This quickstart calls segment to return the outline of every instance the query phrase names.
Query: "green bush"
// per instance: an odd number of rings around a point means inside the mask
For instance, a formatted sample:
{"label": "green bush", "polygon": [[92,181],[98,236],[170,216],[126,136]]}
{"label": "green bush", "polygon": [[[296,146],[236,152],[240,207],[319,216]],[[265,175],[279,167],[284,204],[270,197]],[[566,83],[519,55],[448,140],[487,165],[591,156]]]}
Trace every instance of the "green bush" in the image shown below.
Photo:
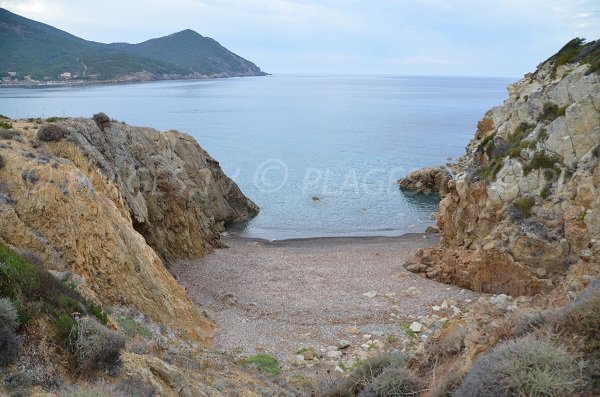
{"label": "green bush", "polygon": [[264,372],[271,375],[277,375],[281,374],[281,369],[276,358],[270,355],[262,353],[249,357],[245,358],[240,361],[242,365],[247,365],[256,367],[259,371]]}
{"label": "green bush", "polygon": [[423,382],[414,374],[406,368],[387,368],[374,380],[370,388],[374,391],[376,397],[392,397],[417,396],[424,388]]}
{"label": "green bush", "polygon": [[0,121],[0,129],[10,129],[14,126],[9,122],[3,121]]}
{"label": "green bush", "polygon": [[535,204],[535,200],[533,197],[527,196],[528,197],[523,197],[515,200],[513,203],[514,208],[515,208],[520,212],[523,217],[527,218],[531,216],[531,210]]}
{"label": "green bush", "polygon": [[100,130],[103,131],[107,128],[110,128],[111,123],[109,118],[105,113],[101,112],[93,115],[93,119]]}
{"label": "green bush", "polygon": [[584,385],[581,375],[582,362],[572,357],[572,355],[548,342],[529,337],[503,343],[475,362],[472,368],[455,394],[464,397],[495,397],[500,395],[506,397],[560,397],[572,395],[577,395]]}
{"label": "green bush", "polygon": [[70,315],[66,313],[61,313],[56,318],[53,323],[55,330],[55,342],[59,345],[63,347],[68,348],[76,337],[77,333],[76,323]]}
{"label": "green bush", "polygon": [[88,313],[92,315],[103,324],[107,324],[108,320],[108,317],[101,306],[97,304],[90,300],[85,300],[84,305]]}
{"label": "green bush", "polygon": [[48,123],[54,123],[60,121],[66,120],[66,118],[64,117],[50,117],[46,119],[47,124]]}
{"label": "green bush", "polygon": [[150,339],[152,336],[151,332],[145,327],[137,322],[133,318],[123,315],[116,317],[116,321],[119,326],[120,330],[130,337],[135,337],[137,334],[146,339]]}
{"label": "green bush", "polygon": [[125,336],[117,332],[110,330],[102,325],[94,317],[84,317],[77,321],[77,335],[74,348],[77,365],[81,372],[89,374],[98,369],[102,369],[115,370],[120,364],[120,356],[121,350],[125,345]]}
{"label": "green bush", "polygon": [[1,154],[0,157],[0,169],[4,168],[5,166],[5,161],[3,156]]}
{"label": "green bush", "polygon": [[40,141],[49,142],[54,142],[59,141],[69,134],[69,130],[66,127],[59,124],[47,124],[38,129],[37,137]]}
{"label": "green bush", "polygon": [[538,116],[538,121],[544,121],[549,122],[553,121],[557,118],[565,115],[566,107],[560,107],[556,104],[551,102],[544,103],[542,112]]}
{"label": "green bush", "polygon": [[535,152],[533,157],[523,168],[524,175],[528,175],[532,170],[543,169],[551,169],[556,171],[556,175],[560,172],[559,165],[561,161],[561,156],[555,153],[548,153],[544,151],[540,150],[540,151]]}

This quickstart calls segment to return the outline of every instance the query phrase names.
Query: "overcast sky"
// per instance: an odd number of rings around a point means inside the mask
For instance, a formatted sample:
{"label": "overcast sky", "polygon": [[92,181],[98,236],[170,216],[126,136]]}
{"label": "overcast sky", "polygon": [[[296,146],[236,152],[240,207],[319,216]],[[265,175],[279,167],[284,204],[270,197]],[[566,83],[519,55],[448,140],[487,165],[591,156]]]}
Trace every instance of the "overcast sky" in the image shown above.
{"label": "overcast sky", "polygon": [[138,42],[190,28],[205,36],[212,37],[229,49],[254,62],[269,73],[310,73],[456,75],[520,77],[555,52],[570,39],[577,36],[592,40],[600,38],[600,0],[284,0],[0,0],[0,6],[18,14],[46,23],[86,39],[103,42]]}

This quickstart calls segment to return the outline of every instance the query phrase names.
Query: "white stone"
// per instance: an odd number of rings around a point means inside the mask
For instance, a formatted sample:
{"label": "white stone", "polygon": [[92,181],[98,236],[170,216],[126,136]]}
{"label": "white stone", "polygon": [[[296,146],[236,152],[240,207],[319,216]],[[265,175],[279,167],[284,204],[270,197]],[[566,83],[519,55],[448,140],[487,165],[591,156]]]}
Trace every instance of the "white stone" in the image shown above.
{"label": "white stone", "polygon": [[422,324],[418,322],[413,322],[410,326],[410,328],[412,331],[417,333],[422,331],[423,327],[424,327],[423,324]]}
{"label": "white stone", "polygon": [[436,312],[441,310],[442,309],[441,307],[436,305],[437,306],[433,306],[432,309],[433,311],[437,311]]}
{"label": "white stone", "polygon": [[370,291],[363,294],[363,296],[366,296],[368,298],[373,298],[377,296],[377,292],[375,291]]}

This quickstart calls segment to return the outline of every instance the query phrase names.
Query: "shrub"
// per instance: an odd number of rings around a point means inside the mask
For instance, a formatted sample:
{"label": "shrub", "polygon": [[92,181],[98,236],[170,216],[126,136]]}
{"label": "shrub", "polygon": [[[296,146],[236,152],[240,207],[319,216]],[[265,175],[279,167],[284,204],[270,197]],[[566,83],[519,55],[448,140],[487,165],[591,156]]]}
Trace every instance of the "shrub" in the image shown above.
{"label": "shrub", "polygon": [[39,181],[39,177],[36,170],[24,170],[21,175],[23,180],[32,184],[34,184],[38,182]]}
{"label": "shrub", "polygon": [[100,130],[104,131],[106,128],[110,128],[111,122],[110,124],[110,119],[105,113],[101,112],[93,115],[93,119]]}
{"label": "shrub", "polygon": [[4,168],[5,166],[5,161],[3,156],[1,154],[0,157],[0,169]]}
{"label": "shrub", "polygon": [[16,335],[17,319],[17,311],[11,301],[3,297],[0,301],[0,368],[8,365],[15,361],[19,355],[21,350],[21,339]]}
{"label": "shrub", "polygon": [[65,126],[58,124],[48,124],[43,126],[39,129],[37,133],[37,137],[40,141],[49,142],[54,142],[59,141],[69,134],[69,130]]}
{"label": "shrub", "polygon": [[9,122],[3,121],[0,121],[0,129],[10,129],[14,126]]}
{"label": "shrub", "polygon": [[97,369],[102,369],[115,370],[120,364],[120,353],[125,344],[125,336],[109,329],[100,324],[95,318],[89,317],[85,317],[77,321],[77,335],[75,343],[75,356],[78,367],[82,372],[89,373]]}
{"label": "shrub", "polygon": [[371,383],[387,368],[401,368],[407,363],[407,357],[402,354],[383,354],[371,358],[362,362],[348,378],[344,382],[337,384],[325,393],[326,397],[347,396],[353,396],[368,388]]}
{"label": "shrub", "polygon": [[60,121],[66,120],[66,118],[64,117],[50,117],[46,119],[46,122],[50,123],[54,123]]}
{"label": "shrub", "polygon": [[97,304],[90,300],[85,300],[84,305],[88,313],[92,315],[103,324],[106,324],[108,321],[108,316],[104,312],[101,306]]}
{"label": "shrub", "polygon": [[133,397],[154,397],[157,393],[155,387],[145,382],[139,378],[130,377],[120,382],[116,387],[116,391],[120,393],[124,396]]}
{"label": "shrub", "polygon": [[371,387],[376,397],[391,397],[416,396],[424,387],[423,383],[417,376],[407,369],[403,368],[387,368],[375,379]]}
{"label": "shrub", "polygon": [[496,397],[502,390],[502,396],[511,397],[527,396],[532,397],[554,397],[574,395],[583,385],[580,373],[581,363],[565,351],[545,341],[529,338],[523,338],[513,341],[505,342],[475,362],[455,395],[463,397]]}
{"label": "shrub", "polygon": [[493,119],[488,117],[485,117],[477,123],[477,135],[479,136],[483,134],[487,133],[493,130],[494,128],[494,124]]}
{"label": "shrub", "polygon": [[535,200],[533,197],[527,196],[528,197],[524,197],[517,199],[513,202],[513,206],[521,213],[523,217],[527,218],[531,216],[531,210],[532,208],[535,204]]}
{"label": "shrub", "polygon": [[146,339],[152,338],[151,332],[145,327],[137,322],[133,318],[123,315],[116,317],[116,321],[119,326],[120,330],[130,337],[134,337],[137,335],[139,335]]}
{"label": "shrub", "polygon": [[13,303],[9,299],[5,298],[0,298],[0,325],[6,325],[14,329],[17,325],[18,312]]}
{"label": "shrub", "polygon": [[543,121],[550,122],[561,116],[565,116],[566,107],[559,107],[558,105],[551,102],[546,102],[543,106],[543,110],[538,116],[538,121]]}
{"label": "shrub", "polygon": [[281,370],[279,366],[278,362],[276,358],[270,355],[262,353],[249,357],[242,359],[241,362],[242,365],[251,365],[256,367],[259,371],[264,372],[271,375],[277,375],[281,374]]}
{"label": "shrub", "polygon": [[558,175],[560,171],[558,165],[561,161],[561,156],[555,153],[548,153],[542,150],[535,152],[533,157],[523,168],[524,175],[528,175],[532,170],[543,169],[554,169]]}
{"label": "shrub", "polygon": [[55,330],[55,339],[56,343],[65,348],[71,345],[72,341],[76,339],[77,331],[76,325],[73,319],[70,314],[64,313],[60,313],[53,323]]}
{"label": "shrub", "polygon": [[21,134],[17,131],[12,129],[1,129],[0,132],[0,139],[6,140],[10,140],[16,137],[19,137],[20,135]]}

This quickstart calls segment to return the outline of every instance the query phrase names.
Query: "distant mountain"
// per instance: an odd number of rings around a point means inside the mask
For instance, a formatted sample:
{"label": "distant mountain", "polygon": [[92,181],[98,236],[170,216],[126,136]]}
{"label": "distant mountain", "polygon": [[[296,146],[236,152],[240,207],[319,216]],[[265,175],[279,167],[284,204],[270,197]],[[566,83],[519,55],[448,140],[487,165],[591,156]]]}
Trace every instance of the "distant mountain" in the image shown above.
{"label": "distant mountain", "polygon": [[21,80],[27,75],[36,80],[60,80],[78,80],[97,81],[150,80],[184,78],[200,78],[266,75],[255,64],[233,53],[222,46],[216,41],[189,30],[137,44],[120,43],[104,44],[85,40],[48,25],[25,18],[0,8],[0,76],[7,82],[8,78]]}

